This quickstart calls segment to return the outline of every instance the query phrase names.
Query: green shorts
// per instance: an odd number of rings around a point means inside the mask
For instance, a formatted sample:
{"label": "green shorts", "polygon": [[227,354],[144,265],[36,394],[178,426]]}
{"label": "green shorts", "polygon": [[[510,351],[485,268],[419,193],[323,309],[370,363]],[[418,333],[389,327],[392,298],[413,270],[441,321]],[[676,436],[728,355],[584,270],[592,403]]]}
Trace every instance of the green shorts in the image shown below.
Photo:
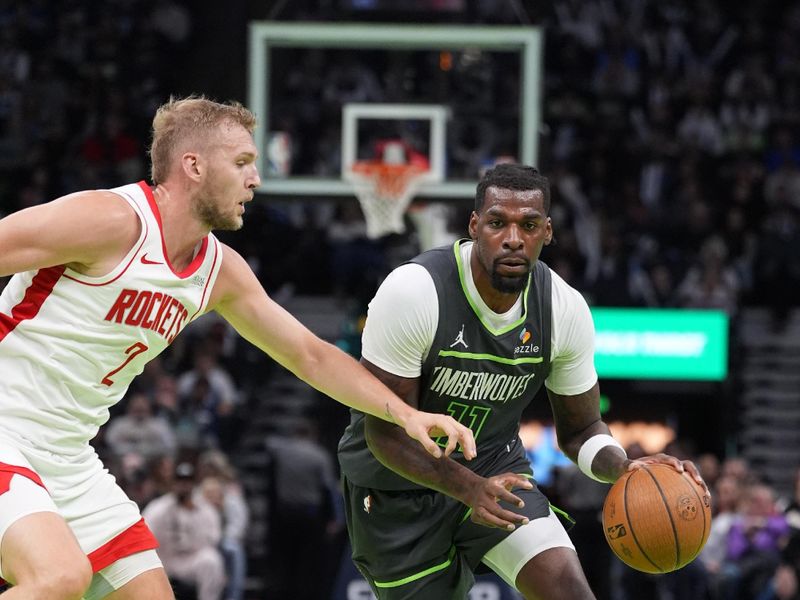
{"label": "green shorts", "polygon": [[[367,580],[380,600],[436,600],[465,599],[474,582],[474,572],[480,567],[483,556],[512,532],[478,525],[469,520],[470,508],[445,495],[431,490],[389,491],[359,487],[344,477],[345,509],[355,565]],[[549,501],[535,485],[531,490],[518,489],[513,492],[524,500],[526,506],[522,509],[500,502],[504,507],[534,520],[549,515]],[[527,461],[516,460],[508,464],[498,464],[493,474],[512,472],[529,475],[531,470]]]}

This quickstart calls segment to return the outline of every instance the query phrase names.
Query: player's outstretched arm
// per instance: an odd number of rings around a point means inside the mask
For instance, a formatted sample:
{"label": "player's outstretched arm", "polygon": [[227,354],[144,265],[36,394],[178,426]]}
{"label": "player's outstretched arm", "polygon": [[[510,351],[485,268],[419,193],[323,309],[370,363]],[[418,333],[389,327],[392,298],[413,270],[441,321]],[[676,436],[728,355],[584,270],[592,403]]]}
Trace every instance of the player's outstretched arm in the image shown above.
{"label": "player's outstretched arm", "polygon": [[66,265],[81,272],[99,275],[111,270],[132,247],[140,232],[140,223],[133,210],[124,200],[114,193],[102,191],[87,191],[69,195],[50,202],[25,209],[12,214],[0,220],[0,276],[55,266]]}
{"label": "player's outstretched arm", "polygon": [[[482,525],[508,529],[514,529],[516,525],[527,523],[527,518],[500,507],[497,500],[503,500],[517,506],[522,506],[521,500],[511,492],[516,488],[530,489],[532,485],[527,479],[517,474],[507,473],[489,478],[482,477],[455,461],[448,458],[435,459],[421,451],[416,445],[410,444],[406,436],[393,425],[367,416],[365,426],[367,445],[380,462],[407,479],[455,498],[472,509],[470,516],[472,521]],[[362,363],[379,379],[410,405],[418,406],[419,379],[404,378],[389,373],[362,358]]]}
{"label": "player's outstretched arm", "polygon": [[439,457],[443,452],[431,437],[447,436],[450,441],[443,454],[450,454],[459,443],[464,449],[465,455],[471,458],[475,456],[475,442],[470,430],[447,415],[419,412],[401,400],[355,360],[335,346],[317,337],[267,295],[244,259],[229,247],[225,246],[222,266],[213,290],[209,306],[223,317],[246,339],[261,349],[301,379],[343,404],[402,427],[406,434],[419,442],[432,456]]}

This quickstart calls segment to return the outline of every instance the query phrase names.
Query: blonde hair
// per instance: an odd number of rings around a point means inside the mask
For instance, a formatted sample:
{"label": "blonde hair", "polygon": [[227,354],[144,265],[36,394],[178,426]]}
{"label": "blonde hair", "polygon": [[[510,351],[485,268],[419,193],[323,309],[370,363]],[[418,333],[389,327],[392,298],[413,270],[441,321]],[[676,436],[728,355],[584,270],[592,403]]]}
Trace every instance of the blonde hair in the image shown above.
{"label": "blonde hair", "polygon": [[149,152],[151,159],[151,177],[154,184],[162,183],[167,177],[172,166],[175,152],[188,141],[203,143],[215,134],[218,127],[224,123],[240,125],[252,134],[256,124],[255,114],[238,102],[219,103],[208,99],[203,96],[190,96],[185,98],[172,98],[157,109],[152,125],[152,141]]}

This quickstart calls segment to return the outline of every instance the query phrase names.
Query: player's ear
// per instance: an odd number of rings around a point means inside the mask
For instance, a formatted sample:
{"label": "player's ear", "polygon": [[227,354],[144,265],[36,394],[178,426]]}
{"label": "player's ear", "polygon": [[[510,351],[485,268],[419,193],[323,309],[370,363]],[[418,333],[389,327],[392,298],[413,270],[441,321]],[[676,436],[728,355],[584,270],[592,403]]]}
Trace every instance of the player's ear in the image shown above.
{"label": "player's ear", "polygon": [[547,216],[546,223],[546,227],[545,242],[544,240],[545,245],[550,245],[553,240],[553,232],[551,218]]}
{"label": "player's ear", "polygon": [[477,238],[478,219],[478,215],[474,210],[471,214],[469,223],[468,228],[469,235],[472,240],[476,240]]}
{"label": "player's ear", "polygon": [[197,154],[189,152],[186,153],[181,156],[181,168],[186,176],[195,181],[199,179],[201,174],[201,170],[199,158]]}

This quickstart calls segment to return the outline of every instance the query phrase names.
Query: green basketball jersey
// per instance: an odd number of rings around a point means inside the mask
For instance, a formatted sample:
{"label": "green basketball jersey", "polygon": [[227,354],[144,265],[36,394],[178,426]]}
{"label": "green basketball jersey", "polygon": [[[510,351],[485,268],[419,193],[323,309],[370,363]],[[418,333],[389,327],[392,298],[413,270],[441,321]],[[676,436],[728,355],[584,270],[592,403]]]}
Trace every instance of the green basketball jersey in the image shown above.
{"label": "green basketball jersey", "polygon": [[[422,366],[419,409],[424,411],[447,414],[471,428],[477,443],[478,457],[468,462],[456,451],[451,457],[481,475],[490,476],[499,451],[506,454],[514,445],[522,453],[521,444],[513,444],[517,437],[522,412],[534,397],[549,372],[551,348],[551,280],[549,268],[540,261],[536,263],[523,294],[522,314],[518,320],[500,330],[495,330],[483,320],[467,294],[465,278],[470,277],[469,265],[461,262],[460,241],[454,245],[430,250],[413,259],[430,273],[436,288],[439,305],[439,318],[433,344]],[[339,457],[343,474],[359,486],[390,490],[416,489],[420,487],[383,466],[370,452],[364,438],[364,413],[352,410],[350,423],[339,443]]]}

